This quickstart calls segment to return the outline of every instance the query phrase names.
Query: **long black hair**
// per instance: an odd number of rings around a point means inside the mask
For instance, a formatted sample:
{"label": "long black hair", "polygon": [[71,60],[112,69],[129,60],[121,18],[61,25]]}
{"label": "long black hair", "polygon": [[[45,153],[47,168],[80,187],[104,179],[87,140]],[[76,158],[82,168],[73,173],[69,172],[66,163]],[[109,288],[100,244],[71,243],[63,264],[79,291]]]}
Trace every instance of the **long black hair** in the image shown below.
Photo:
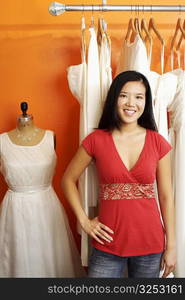
{"label": "long black hair", "polygon": [[147,129],[151,129],[152,130],[157,131],[157,128],[154,117],[152,105],[152,100],[151,89],[148,81],[146,77],[142,74],[138,72],[134,71],[125,71],[116,76],[111,85],[107,95],[103,110],[102,115],[99,122],[98,129],[104,129],[110,131],[116,128],[119,129],[122,123],[117,111],[117,104],[118,98],[122,88],[127,82],[134,81],[138,81],[142,82],[145,87],[146,91],[145,99],[146,99],[145,103],[145,107],[143,113],[138,120],[138,124],[143,127]]}

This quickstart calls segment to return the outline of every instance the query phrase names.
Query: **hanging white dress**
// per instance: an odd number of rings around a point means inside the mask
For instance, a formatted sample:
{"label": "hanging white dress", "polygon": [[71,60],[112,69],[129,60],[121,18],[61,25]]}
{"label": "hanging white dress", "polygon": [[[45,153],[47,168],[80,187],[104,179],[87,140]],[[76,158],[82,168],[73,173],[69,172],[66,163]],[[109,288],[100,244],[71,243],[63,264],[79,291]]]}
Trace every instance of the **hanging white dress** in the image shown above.
{"label": "hanging white dress", "polygon": [[100,86],[101,96],[102,108],[103,110],[103,106],[106,99],[107,93],[109,89],[112,82],[112,77],[111,58],[111,41],[107,33],[107,25],[103,19],[100,19],[102,28],[101,37],[101,41],[99,50],[100,78]]}
{"label": "hanging white dress", "polygon": [[134,41],[135,42],[129,43],[128,41],[124,40],[124,41],[121,48],[120,55],[117,66],[116,71],[116,75],[117,75],[122,72],[130,70],[134,70],[139,72],[148,77],[148,75],[150,71],[149,65],[146,48],[139,34],[136,34]]}
{"label": "hanging white dress", "polygon": [[40,143],[34,146],[21,146],[14,144],[6,133],[0,134],[0,143],[1,171],[6,181],[8,188],[1,205],[0,222],[0,277],[81,277],[85,276],[84,270],[81,265],[80,258],[72,233],[70,229],[65,211],[56,194],[52,186],[52,179],[54,174],[56,162],[56,154],[54,150],[53,136],[53,132],[46,130],[43,138]]}
{"label": "hanging white dress", "polygon": [[87,112],[86,114],[87,106],[87,72],[86,55],[85,34],[85,22],[84,17],[82,17],[81,34],[82,34],[81,49],[81,60],[82,60],[81,64],[77,65],[69,66],[67,69],[67,76],[69,87],[71,91],[75,98],[79,101],[80,107],[80,117],[79,136],[79,140],[80,142],[86,137],[87,133]]}
{"label": "hanging white dress", "polygon": [[176,214],[175,220],[176,222],[176,242],[177,258],[177,262],[175,272],[175,277],[185,278],[185,254],[184,256],[185,248],[185,153],[185,91],[185,72],[181,69],[178,69],[171,72],[178,77],[178,83],[176,93],[173,100],[169,106],[171,127],[170,130],[170,141],[172,145],[173,149],[173,155],[172,159],[173,169],[174,194]]}
{"label": "hanging white dress", "polygon": [[99,52],[96,33],[95,28],[91,26],[89,29],[90,33],[90,39],[88,51],[88,57],[87,78],[87,116],[88,134],[93,131],[95,127],[97,127],[99,122],[102,110],[101,100],[100,81],[100,75],[99,56]]}
{"label": "hanging white dress", "polygon": [[177,84],[177,76],[173,74],[170,72],[164,73],[164,45],[162,45],[160,57],[161,70],[161,74],[158,73],[153,71],[150,71],[149,76],[149,81],[153,91],[153,104],[155,120],[158,130],[159,133],[167,140],[169,140],[168,119],[168,107],[174,98],[176,92]]}
{"label": "hanging white dress", "polygon": [[[81,65],[74,66],[70,66],[67,70],[67,76],[70,89],[73,95],[77,98],[80,103],[81,107],[80,114],[80,124],[84,124],[80,126],[80,144],[82,139],[98,126],[98,124],[102,110],[101,96],[100,87],[100,80],[99,57],[97,40],[96,35],[95,28],[91,26],[89,29],[90,33],[90,40],[88,50],[88,61],[87,66],[84,60]],[[93,162],[86,169],[79,179],[79,192],[83,207],[87,215],[91,218],[96,216],[93,208],[97,206],[98,192],[98,185],[96,169]],[[88,262],[89,254],[91,250],[89,244],[89,238],[87,234],[83,231],[81,231],[81,257],[83,266],[87,266]]]}
{"label": "hanging white dress", "polygon": [[[87,125],[87,72],[86,53],[86,49],[85,40],[83,35],[85,35],[85,20],[82,16],[82,35],[81,56],[82,60],[81,64],[68,67],[67,72],[67,77],[70,90],[75,98],[79,101],[80,107],[79,142],[80,144],[87,134],[88,130]],[[87,168],[80,177],[78,181],[78,187],[82,206],[86,214],[89,215],[89,209],[87,200],[88,198],[88,182],[87,184],[89,168]],[[82,265],[85,266],[87,265],[88,251],[88,236],[81,228],[79,222],[77,222],[77,229],[81,236],[81,255]]]}

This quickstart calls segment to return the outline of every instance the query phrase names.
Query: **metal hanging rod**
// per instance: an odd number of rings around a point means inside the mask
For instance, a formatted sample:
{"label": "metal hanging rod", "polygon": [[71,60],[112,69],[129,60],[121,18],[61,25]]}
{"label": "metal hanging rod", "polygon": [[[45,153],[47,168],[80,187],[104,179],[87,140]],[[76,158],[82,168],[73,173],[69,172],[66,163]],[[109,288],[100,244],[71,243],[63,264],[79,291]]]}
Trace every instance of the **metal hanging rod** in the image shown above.
{"label": "metal hanging rod", "polygon": [[56,16],[57,16],[67,11],[93,11],[91,12],[98,11],[105,11],[103,12],[112,11],[120,11],[145,12],[143,11],[152,12],[156,11],[167,12],[181,12],[185,11],[185,6],[183,5],[175,5],[177,6],[171,5],[163,5],[165,6],[157,5],[67,5],[56,2],[52,2],[49,7],[49,11],[51,15]]}

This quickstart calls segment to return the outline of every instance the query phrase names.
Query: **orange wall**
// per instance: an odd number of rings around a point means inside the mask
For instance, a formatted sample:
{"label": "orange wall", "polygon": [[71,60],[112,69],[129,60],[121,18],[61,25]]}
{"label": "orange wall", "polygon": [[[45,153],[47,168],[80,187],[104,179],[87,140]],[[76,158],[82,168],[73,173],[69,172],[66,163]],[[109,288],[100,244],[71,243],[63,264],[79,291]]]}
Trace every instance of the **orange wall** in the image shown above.
{"label": "orange wall", "polygon": [[[45,0],[34,0],[30,1],[20,0],[13,1],[11,0],[1,1],[0,21],[0,113],[0,131],[1,133],[9,130],[16,126],[16,118],[21,113],[20,108],[20,102],[27,101],[29,105],[28,113],[33,114],[36,125],[43,128],[54,130],[57,138],[57,146],[58,162],[56,172],[54,179],[54,187],[67,212],[72,229],[79,247],[80,238],[76,232],[76,219],[64,197],[60,186],[60,182],[63,172],[77,149],[78,143],[79,104],[71,94],[68,87],[66,76],[66,70],[68,66],[80,63],[80,24],[82,12],[68,12],[55,18],[48,13],[48,7],[51,1]],[[112,65],[114,74],[115,65],[118,58],[121,43],[121,39],[124,35],[131,13],[119,12],[108,12],[103,14],[108,23],[108,31],[112,41]],[[147,20],[152,14],[161,33],[165,39],[168,49],[171,38],[175,28],[175,24],[178,16],[184,17],[184,13],[140,13],[140,16],[144,16]],[[159,55],[159,45],[157,44],[154,50],[155,57],[152,61],[152,69],[156,71],[160,71]],[[60,2],[67,4],[98,4],[102,1],[69,1],[65,0]],[[151,1],[153,5],[156,4],[176,5],[176,1],[164,0],[162,4],[160,0],[156,1]],[[135,4],[135,1],[112,1],[108,0],[107,4]],[[6,186],[2,177],[1,178],[0,199],[2,199],[6,190]],[[169,71],[169,65],[168,50],[166,52],[165,71]],[[85,12],[86,22],[89,25],[91,13]],[[148,4],[148,0],[143,1],[136,1],[139,5]],[[102,13],[94,12],[95,22]],[[136,14],[132,12],[133,18]]]}

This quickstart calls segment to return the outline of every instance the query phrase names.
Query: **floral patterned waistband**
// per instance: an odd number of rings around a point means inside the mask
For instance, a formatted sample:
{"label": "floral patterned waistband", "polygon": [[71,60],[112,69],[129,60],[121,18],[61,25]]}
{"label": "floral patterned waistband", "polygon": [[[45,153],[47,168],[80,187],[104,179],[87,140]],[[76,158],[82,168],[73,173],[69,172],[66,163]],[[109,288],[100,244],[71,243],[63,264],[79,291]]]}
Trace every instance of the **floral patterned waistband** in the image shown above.
{"label": "floral patterned waistband", "polygon": [[100,184],[100,199],[107,200],[111,200],[128,199],[147,198],[155,198],[154,184],[150,184],[130,183],[116,183],[114,184]]}

